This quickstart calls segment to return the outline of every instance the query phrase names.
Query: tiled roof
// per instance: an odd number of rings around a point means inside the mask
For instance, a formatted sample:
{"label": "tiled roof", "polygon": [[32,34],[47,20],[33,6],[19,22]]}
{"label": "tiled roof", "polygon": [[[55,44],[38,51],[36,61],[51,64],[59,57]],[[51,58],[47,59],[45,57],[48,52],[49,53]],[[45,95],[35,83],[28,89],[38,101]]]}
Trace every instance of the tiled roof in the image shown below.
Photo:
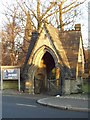
{"label": "tiled roof", "polygon": [[[55,49],[56,49],[60,59],[66,67],[71,69],[73,76],[74,76],[76,70],[77,62],[78,58],[79,46],[80,41],[81,33],[80,31],[70,30],[72,31],[67,31],[59,32],[61,31],[49,24],[44,24],[44,26],[46,30],[46,31],[50,37],[51,41],[52,40],[54,47],[55,45]],[[38,35],[41,35],[37,33],[38,34],[33,34],[31,40],[28,51],[26,59],[26,62],[24,63],[27,63],[33,49],[37,40],[38,40]]]}
{"label": "tiled roof", "polygon": [[80,41],[81,33],[82,32],[73,30],[60,32],[61,31],[49,24],[46,24],[45,26],[53,41],[54,45],[55,45],[57,50],[63,61],[68,68],[70,67],[70,68],[72,72],[72,74],[75,74],[78,58],[79,46]]}
{"label": "tiled roof", "polygon": [[25,63],[26,65],[28,61],[34,47],[38,37],[38,31],[37,33],[36,31],[32,33],[32,35],[30,43],[26,57]]}

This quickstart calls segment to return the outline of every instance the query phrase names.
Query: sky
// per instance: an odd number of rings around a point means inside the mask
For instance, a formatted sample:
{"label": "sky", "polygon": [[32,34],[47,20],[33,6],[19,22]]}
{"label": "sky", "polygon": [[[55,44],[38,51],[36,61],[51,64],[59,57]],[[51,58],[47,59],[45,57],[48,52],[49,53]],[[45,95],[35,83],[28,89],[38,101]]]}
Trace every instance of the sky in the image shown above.
{"label": "sky", "polygon": [[[81,17],[81,20],[77,21],[78,24],[80,22],[82,25],[82,30],[83,40],[84,46],[88,46],[88,12],[85,11],[88,11],[83,9],[85,8],[82,8],[82,11],[83,13]],[[3,25],[4,24],[2,24],[5,18],[3,14],[3,13],[6,8],[4,5],[8,6],[7,5],[9,4],[9,6],[15,2],[15,0],[0,0],[0,31],[2,29]],[[87,0],[87,2],[90,2],[90,0]],[[22,0],[21,0],[19,1],[24,1]],[[81,0],[79,1],[84,1],[82,0]],[[52,1],[54,0],[50,0]]]}
{"label": "sky", "polygon": [[89,3],[88,7],[89,5],[88,10],[89,8],[88,17],[88,44],[90,48],[90,36],[89,38],[90,34],[90,1]]}
{"label": "sky", "polygon": [[2,22],[4,21],[4,17],[3,12],[4,14],[5,6],[3,5],[7,5],[7,1],[9,4],[12,4],[12,0],[0,0],[0,31],[2,27]]}

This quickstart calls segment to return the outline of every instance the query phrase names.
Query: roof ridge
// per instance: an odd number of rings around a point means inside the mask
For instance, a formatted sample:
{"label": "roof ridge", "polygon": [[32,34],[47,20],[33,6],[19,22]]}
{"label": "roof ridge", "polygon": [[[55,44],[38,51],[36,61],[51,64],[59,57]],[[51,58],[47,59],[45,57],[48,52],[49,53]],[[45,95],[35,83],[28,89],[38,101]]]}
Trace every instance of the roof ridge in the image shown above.
{"label": "roof ridge", "polygon": [[[52,37],[51,33],[50,33],[50,30],[52,30],[52,29],[50,29],[50,26],[54,28],[54,30],[57,30],[56,32],[58,32],[58,37],[60,42],[59,30],[56,28],[52,26],[52,25],[48,26],[48,28],[47,27],[46,25],[45,27],[49,34],[49,36],[50,36],[51,40],[53,40],[52,44],[53,43],[55,49],[55,48],[60,60],[62,59],[62,55],[61,54],[59,54],[59,50],[57,49],[56,45],[54,45],[54,40],[53,39],[55,38]],[[68,63],[68,67],[70,67],[69,62],[67,62]],[[68,61],[68,59],[67,56],[66,56],[66,59]],[[63,61],[62,61],[63,65],[65,64],[66,65],[65,63],[63,63]],[[66,55],[66,51],[64,51],[65,54]],[[49,30],[48,29],[49,28]],[[62,42],[61,43],[62,44]],[[55,35],[55,34],[54,35]],[[63,47],[63,46],[62,47]],[[63,49],[63,48],[62,48]]]}

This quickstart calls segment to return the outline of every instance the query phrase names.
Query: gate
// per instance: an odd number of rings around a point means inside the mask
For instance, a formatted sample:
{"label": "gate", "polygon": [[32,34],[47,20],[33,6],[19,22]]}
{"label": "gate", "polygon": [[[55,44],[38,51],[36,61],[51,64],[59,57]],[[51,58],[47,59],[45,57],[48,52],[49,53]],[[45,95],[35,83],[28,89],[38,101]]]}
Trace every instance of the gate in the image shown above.
{"label": "gate", "polygon": [[[61,94],[61,88],[60,84],[58,84],[59,79],[48,79],[48,94],[53,95]],[[60,82],[59,81],[59,83],[60,83]]]}

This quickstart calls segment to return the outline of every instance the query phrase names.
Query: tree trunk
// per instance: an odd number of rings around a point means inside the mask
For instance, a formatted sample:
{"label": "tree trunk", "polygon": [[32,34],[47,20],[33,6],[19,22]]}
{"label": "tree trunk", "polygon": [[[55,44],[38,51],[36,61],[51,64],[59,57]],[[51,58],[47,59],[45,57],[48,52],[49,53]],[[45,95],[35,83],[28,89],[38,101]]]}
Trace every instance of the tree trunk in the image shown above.
{"label": "tree trunk", "polygon": [[59,15],[60,27],[61,31],[64,31],[63,21],[62,18],[63,18],[62,15],[63,14],[62,11],[62,2],[59,6]]}

